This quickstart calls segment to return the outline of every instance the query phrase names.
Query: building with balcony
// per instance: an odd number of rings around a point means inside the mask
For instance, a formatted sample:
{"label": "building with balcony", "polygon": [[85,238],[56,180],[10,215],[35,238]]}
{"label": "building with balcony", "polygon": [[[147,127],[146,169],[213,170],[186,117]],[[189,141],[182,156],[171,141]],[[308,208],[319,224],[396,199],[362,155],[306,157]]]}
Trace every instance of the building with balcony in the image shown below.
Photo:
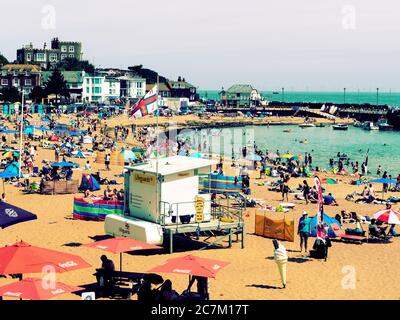
{"label": "building with balcony", "polygon": [[231,107],[251,107],[260,106],[262,98],[258,90],[249,85],[236,84],[231,86],[228,90],[222,90],[219,94],[220,102],[222,106]]}

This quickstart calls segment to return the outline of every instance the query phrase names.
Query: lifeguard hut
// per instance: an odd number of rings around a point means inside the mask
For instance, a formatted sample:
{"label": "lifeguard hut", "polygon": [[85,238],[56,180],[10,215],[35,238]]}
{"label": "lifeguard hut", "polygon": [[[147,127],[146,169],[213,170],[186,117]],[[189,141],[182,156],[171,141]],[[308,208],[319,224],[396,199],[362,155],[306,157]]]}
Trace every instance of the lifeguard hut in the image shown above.
{"label": "lifeguard hut", "polygon": [[244,225],[241,208],[231,207],[225,203],[212,203],[210,194],[204,186],[204,179],[207,179],[212,171],[212,167],[218,161],[180,156],[175,156],[151,161],[147,163],[125,167],[125,204],[124,215],[108,215],[105,220],[105,233],[115,236],[123,236],[153,244],[160,245],[164,243],[164,237],[169,238],[170,253],[173,253],[173,239],[175,234],[186,235],[195,235],[199,236],[208,232],[212,234],[221,234],[229,237],[229,245],[232,246],[232,235],[236,234],[238,241],[241,234],[242,246],[244,246]]}

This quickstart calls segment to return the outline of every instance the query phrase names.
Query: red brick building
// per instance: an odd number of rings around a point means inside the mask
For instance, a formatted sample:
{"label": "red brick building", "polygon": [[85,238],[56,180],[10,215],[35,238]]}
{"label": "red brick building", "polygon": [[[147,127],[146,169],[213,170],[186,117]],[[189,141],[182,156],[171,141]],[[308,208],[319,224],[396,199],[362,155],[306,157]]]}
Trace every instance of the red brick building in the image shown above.
{"label": "red brick building", "polygon": [[1,67],[0,72],[0,89],[6,87],[16,87],[21,93],[22,91],[26,94],[29,94],[35,86],[40,86],[41,71],[40,67],[36,65],[20,64],[8,64]]}

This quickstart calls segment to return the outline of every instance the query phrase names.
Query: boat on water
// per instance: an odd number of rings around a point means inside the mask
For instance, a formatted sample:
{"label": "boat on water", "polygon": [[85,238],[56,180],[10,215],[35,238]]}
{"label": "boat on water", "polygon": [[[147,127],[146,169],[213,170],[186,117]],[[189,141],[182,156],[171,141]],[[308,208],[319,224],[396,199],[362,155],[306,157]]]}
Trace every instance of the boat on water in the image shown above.
{"label": "boat on water", "polygon": [[298,141],[303,144],[308,144],[309,143],[307,139],[303,140]]}
{"label": "boat on water", "polygon": [[279,94],[279,92],[275,91],[271,94],[275,94],[273,95]]}
{"label": "boat on water", "polygon": [[373,131],[379,130],[379,127],[374,124],[373,122],[369,121],[366,122],[365,121],[362,127],[364,130],[368,130]]}
{"label": "boat on water", "polygon": [[388,122],[384,119],[382,119],[377,122],[377,126],[379,127],[379,130],[384,131],[392,131],[394,128],[394,126],[387,123]]}
{"label": "boat on water", "polygon": [[300,124],[299,127],[302,128],[316,127],[315,124],[311,123],[302,123],[304,124]]}
{"label": "boat on water", "polygon": [[282,131],[286,133],[291,133],[292,131],[292,129],[286,129]]}
{"label": "boat on water", "polygon": [[348,130],[348,125],[346,124],[336,124],[338,125],[334,125],[332,126],[333,130]]}

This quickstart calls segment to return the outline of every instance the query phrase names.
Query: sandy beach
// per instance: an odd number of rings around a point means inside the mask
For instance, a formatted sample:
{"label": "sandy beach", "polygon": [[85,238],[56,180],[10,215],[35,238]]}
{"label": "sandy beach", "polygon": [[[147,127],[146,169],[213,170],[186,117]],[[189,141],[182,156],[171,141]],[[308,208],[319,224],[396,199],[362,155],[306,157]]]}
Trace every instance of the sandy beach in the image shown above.
{"label": "sandy beach", "polygon": [[[212,299],[225,300],[255,299],[259,300],[296,299],[400,299],[400,284],[396,271],[400,266],[400,262],[397,258],[400,247],[400,239],[392,239],[392,243],[380,244],[367,243],[360,245],[334,242],[326,262],[310,259],[299,252],[299,240],[297,236],[294,243],[283,242],[289,253],[287,289],[281,289],[279,273],[273,258],[273,240],[254,235],[256,209],[251,207],[245,220],[245,249],[240,249],[240,243],[234,243],[232,248],[200,250],[193,250],[185,244],[178,244],[177,248],[180,252],[170,255],[165,252],[144,255],[139,252],[132,254],[124,254],[123,270],[135,272],[145,272],[169,258],[191,254],[203,257],[220,259],[231,263],[218,274],[217,278],[210,281],[210,295]],[[12,204],[37,214],[37,220],[13,226],[0,231],[0,246],[9,245],[21,240],[31,244],[75,254],[82,257],[94,267],[56,275],[58,280],[76,286],[94,283],[96,279],[93,275],[95,268],[101,266],[100,257],[104,252],[84,247],[80,245],[91,242],[93,237],[104,235],[104,223],[72,220],[73,195],[57,195],[23,194],[19,188],[6,184],[7,201]],[[327,191],[333,193],[339,203],[338,207],[325,207],[325,212],[332,217],[342,210],[355,211],[359,214],[371,216],[384,207],[383,205],[359,204],[345,200],[346,195],[355,191],[361,193],[363,187],[350,185],[351,177],[341,177],[330,174],[321,174],[320,178],[333,177],[340,182],[335,185],[324,185]],[[258,180],[259,171],[251,173],[251,197],[264,200],[269,205],[278,206],[281,201],[280,193],[268,191],[268,187],[256,185],[261,181],[273,181],[270,177]],[[304,201],[296,200],[289,193],[289,201],[296,204],[295,208],[285,215],[295,220],[295,231],[301,214],[305,210],[312,216],[316,214],[317,204],[305,205]],[[102,176],[114,179],[120,184],[116,188],[123,188],[123,178],[117,177],[122,171],[123,167],[111,166],[112,171],[104,171],[104,165],[95,163],[94,156],[89,159],[94,172],[100,171]],[[188,278],[181,275],[163,274],[164,279],[171,279],[176,291],[181,292],[186,289]],[[38,157],[35,164],[39,166],[44,158],[54,162],[54,151],[38,148]],[[304,118],[272,117],[267,119],[271,123],[291,123],[296,124],[304,122]],[[107,126],[129,125],[133,122],[124,116],[107,120]],[[193,116],[180,116],[172,120],[180,125],[190,121],[201,121]],[[150,125],[155,123],[156,118],[143,118],[134,122],[138,125]],[[291,178],[289,187],[296,188],[305,178]],[[347,279],[354,270],[355,287],[349,288]],[[227,174],[237,174],[227,162],[224,169]],[[59,297],[61,299],[81,299],[76,295],[71,294]],[[119,255],[107,254],[118,266],[119,262]],[[222,116],[208,121],[218,126],[218,121],[225,121]],[[81,169],[77,169],[74,174],[75,179],[81,179]],[[0,278],[0,286],[15,280]],[[83,166],[87,159],[72,159]],[[272,213],[268,216],[282,217],[282,213]],[[160,117],[160,124],[166,123],[169,119]],[[312,178],[308,178],[309,185],[314,185]],[[308,246],[312,246],[314,239],[310,238]],[[329,122],[324,119],[318,119],[319,122]],[[397,194],[389,193],[386,197]],[[375,189],[379,190],[380,186],[376,185]],[[239,123],[244,119],[236,119]]]}

